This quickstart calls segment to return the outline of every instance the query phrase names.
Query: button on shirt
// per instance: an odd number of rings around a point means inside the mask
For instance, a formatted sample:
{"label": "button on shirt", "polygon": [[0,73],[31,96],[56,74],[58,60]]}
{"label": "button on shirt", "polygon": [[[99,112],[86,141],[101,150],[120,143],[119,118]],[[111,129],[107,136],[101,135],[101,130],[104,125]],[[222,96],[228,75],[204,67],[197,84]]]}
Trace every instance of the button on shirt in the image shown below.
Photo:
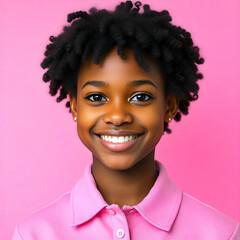
{"label": "button on shirt", "polygon": [[104,239],[105,240],[148,240],[146,239],[156,240],[240,240],[240,228],[239,223],[225,215],[185,193],[169,179],[165,168],[162,163],[155,161],[159,174],[153,186],[147,196],[138,204],[134,206],[128,206],[124,205],[121,209],[117,204],[108,205],[98,190],[94,179],[91,172],[92,163],[88,164],[83,175],[76,184],[71,191],[62,195],[56,200],[47,206],[35,212],[16,225],[12,240],[75,240],[79,239],[90,240]]}

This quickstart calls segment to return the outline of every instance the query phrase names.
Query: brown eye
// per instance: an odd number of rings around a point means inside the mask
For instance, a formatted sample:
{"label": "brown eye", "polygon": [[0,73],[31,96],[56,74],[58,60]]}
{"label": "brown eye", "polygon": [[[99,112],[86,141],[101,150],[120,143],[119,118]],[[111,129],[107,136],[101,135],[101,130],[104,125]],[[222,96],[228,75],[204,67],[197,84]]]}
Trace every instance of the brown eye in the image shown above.
{"label": "brown eye", "polygon": [[93,102],[101,102],[102,98],[105,98],[100,94],[90,94],[92,95],[88,95],[88,96],[84,98],[87,99]]}
{"label": "brown eye", "polygon": [[143,93],[139,94],[138,94],[133,97],[133,100],[136,96],[137,101],[143,102],[147,101],[151,99],[153,99],[153,97],[147,94]]}

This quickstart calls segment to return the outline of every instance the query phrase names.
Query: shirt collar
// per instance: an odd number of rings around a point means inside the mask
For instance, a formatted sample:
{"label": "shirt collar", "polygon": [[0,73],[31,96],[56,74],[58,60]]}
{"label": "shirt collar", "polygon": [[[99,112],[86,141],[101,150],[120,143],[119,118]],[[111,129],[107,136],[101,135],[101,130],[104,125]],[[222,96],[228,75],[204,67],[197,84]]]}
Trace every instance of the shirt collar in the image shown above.
{"label": "shirt collar", "polygon": [[[180,188],[171,181],[168,177],[167,171],[162,163],[155,161],[156,166],[159,172],[159,174],[153,186],[146,197],[138,204],[133,207],[140,213],[143,218],[156,227],[166,231],[170,231],[172,225],[176,217],[180,207],[182,199],[182,192]],[[81,224],[91,219],[100,211],[108,205],[103,198],[101,194],[97,189],[95,181],[91,172],[92,163],[88,163],[85,169],[84,174],[79,180],[73,188],[71,192],[71,199],[70,201],[72,218],[72,222],[71,227],[76,226]]]}

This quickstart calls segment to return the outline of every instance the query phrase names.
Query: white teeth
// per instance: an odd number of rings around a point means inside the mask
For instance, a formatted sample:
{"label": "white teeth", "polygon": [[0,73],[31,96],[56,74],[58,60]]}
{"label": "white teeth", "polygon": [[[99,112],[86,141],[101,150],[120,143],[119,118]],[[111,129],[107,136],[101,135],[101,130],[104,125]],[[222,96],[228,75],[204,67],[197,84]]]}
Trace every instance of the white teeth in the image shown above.
{"label": "white teeth", "polygon": [[133,139],[137,138],[137,135],[124,136],[126,137],[122,136],[118,137],[114,136],[100,135],[101,138],[106,141],[116,143],[121,143],[133,140]]}

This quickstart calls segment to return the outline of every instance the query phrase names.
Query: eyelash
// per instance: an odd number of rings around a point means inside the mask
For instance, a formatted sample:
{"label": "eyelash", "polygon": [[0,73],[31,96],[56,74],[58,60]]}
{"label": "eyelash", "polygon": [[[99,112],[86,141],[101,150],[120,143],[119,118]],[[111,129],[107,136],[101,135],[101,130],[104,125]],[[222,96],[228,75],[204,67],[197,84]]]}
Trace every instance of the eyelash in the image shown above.
{"label": "eyelash", "polygon": [[[91,98],[90,97],[98,95],[102,97],[105,97],[103,95],[99,93],[94,93],[96,94],[91,94],[85,97],[85,99],[89,100],[92,102],[102,102],[100,101],[93,101],[89,99]],[[136,101],[139,102],[146,102],[154,98],[150,95],[142,92],[143,93],[135,94],[133,97],[140,95],[143,95],[148,96],[149,99],[145,101]]]}

